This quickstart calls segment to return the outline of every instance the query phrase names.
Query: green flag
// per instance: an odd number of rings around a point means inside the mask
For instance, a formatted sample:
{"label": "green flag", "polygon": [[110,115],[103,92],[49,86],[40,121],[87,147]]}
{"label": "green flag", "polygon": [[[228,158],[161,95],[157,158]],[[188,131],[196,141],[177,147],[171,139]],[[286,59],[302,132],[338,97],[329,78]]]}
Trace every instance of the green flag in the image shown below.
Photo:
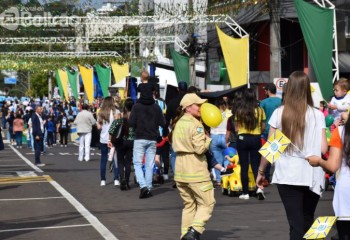
{"label": "green flag", "polygon": [[64,93],[60,77],[59,76],[58,70],[55,70],[55,75],[56,79],[59,89],[60,98],[63,99],[64,99]]}
{"label": "green flag", "polygon": [[142,62],[132,62],[131,65],[131,76],[135,77],[139,77],[141,75],[142,67]]}
{"label": "green flag", "polygon": [[318,82],[324,99],[328,100],[333,94],[333,82],[332,84],[333,76],[332,69],[333,33],[334,9],[327,9],[305,2],[302,0],[294,0],[296,7],[299,20],[310,58],[314,68],[316,77]]}
{"label": "green flag", "polygon": [[189,85],[190,83],[190,75],[189,77],[190,70],[189,61],[189,57],[184,56],[176,52],[175,49],[171,49],[171,53],[173,61],[175,73],[176,74],[177,82],[184,81]]}
{"label": "green flag", "polygon": [[97,64],[96,63],[95,67],[98,77],[98,82],[99,80],[102,91],[103,95],[104,98],[110,95],[108,89],[110,85],[111,81],[111,68],[109,67],[102,67],[101,65]]}
{"label": "green flag", "polygon": [[73,94],[75,99],[79,99],[78,91],[77,86],[77,82],[78,72],[76,71],[68,71],[70,70],[67,71],[69,83]]}

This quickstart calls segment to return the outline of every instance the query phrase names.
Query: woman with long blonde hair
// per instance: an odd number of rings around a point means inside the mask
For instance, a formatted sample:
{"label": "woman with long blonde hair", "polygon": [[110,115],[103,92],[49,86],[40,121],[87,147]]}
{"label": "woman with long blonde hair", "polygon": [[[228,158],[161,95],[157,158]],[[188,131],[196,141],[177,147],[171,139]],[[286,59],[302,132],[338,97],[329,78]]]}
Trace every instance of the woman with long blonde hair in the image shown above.
{"label": "woman with long blonde hair", "polygon": [[[97,122],[97,126],[101,131],[100,135],[101,151],[101,162],[100,166],[101,186],[106,186],[106,168],[108,156],[108,151],[109,133],[109,129],[112,123],[115,119],[119,118],[120,112],[117,108],[116,110],[115,102],[113,98],[109,96],[105,98],[100,109],[98,113]],[[116,166],[115,161],[113,161],[114,183],[115,187],[120,185],[119,179],[118,170]]]}
{"label": "woman with long blonde hair", "polygon": [[[275,169],[272,180],[272,184],[276,184],[285,209],[290,227],[290,231],[289,235],[291,240],[302,240],[303,236],[313,223],[315,211],[320,197],[324,189],[324,172],[321,167],[311,167],[305,157],[312,155],[320,156],[327,151],[327,144],[325,130],[325,119],[322,112],[313,107],[313,102],[311,94],[310,80],[304,72],[296,71],[289,76],[288,85],[284,98],[283,105],[274,111],[269,121],[270,126],[269,137],[278,129],[292,142],[281,155],[279,159],[275,162]],[[256,182],[259,187],[263,188],[264,173],[267,162],[266,158],[262,158],[260,165]]]}

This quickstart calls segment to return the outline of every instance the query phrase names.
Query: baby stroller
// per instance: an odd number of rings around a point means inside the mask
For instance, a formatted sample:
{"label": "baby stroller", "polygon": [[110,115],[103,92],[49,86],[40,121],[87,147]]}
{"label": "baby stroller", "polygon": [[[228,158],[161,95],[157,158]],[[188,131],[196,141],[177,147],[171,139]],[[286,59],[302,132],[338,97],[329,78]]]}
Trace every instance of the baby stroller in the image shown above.
{"label": "baby stroller", "polygon": [[[162,184],[164,184],[164,178],[162,174],[162,172],[160,166],[156,165],[158,164],[156,162],[153,167],[153,178],[152,183],[154,186],[158,186]],[[144,155],[142,162],[142,169],[144,175],[145,173],[145,157]],[[137,184],[138,184],[137,179],[135,174],[134,179],[134,183]]]}
{"label": "baby stroller", "polygon": [[[162,184],[164,184],[164,179],[163,174],[161,168],[161,166],[157,166],[159,165],[155,162],[153,168],[153,178],[152,183],[154,186],[158,186]],[[163,140],[158,143],[157,143],[156,147],[162,147],[165,143],[168,140],[166,139],[161,139]],[[145,173],[145,156],[144,154],[142,161],[142,169],[144,175]],[[137,179],[135,174],[134,179],[135,184],[138,184]]]}

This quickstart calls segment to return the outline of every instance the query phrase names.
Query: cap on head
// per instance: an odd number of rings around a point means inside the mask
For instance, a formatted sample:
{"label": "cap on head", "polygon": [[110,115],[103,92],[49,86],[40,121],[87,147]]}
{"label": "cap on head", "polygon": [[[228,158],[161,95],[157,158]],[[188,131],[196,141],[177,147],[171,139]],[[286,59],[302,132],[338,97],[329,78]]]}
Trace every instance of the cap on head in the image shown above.
{"label": "cap on head", "polygon": [[277,86],[273,83],[269,83],[265,85],[264,88],[264,89],[269,91],[273,94],[275,94],[277,90],[276,87]]}
{"label": "cap on head", "polygon": [[178,82],[178,87],[180,91],[186,92],[188,87],[186,82],[185,81],[182,81]]}
{"label": "cap on head", "polygon": [[208,101],[206,100],[208,99],[202,99],[199,97],[194,93],[185,94],[180,103],[180,107],[181,106],[183,110],[184,109],[189,106],[193,104],[202,104]]}

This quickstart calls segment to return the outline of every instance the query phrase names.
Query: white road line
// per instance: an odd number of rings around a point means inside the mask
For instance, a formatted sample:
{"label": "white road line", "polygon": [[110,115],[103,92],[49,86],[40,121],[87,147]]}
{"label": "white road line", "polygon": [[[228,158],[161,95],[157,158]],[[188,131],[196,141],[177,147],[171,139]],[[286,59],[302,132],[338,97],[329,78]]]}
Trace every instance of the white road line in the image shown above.
{"label": "white road line", "polygon": [[62,197],[53,197],[37,198],[28,198],[12,199],[0,199],[0,201],[21,201],[36,200],[42,200],[57,199],[64,199],[63,195]]}
{"label": "white road line", "polygon": [[50,181],[51,184],[74,206],[81,215],[85,217],[85,218],[105,239],[112,240],[118,240],[98,219],[93,215],[79,202],[68,192],[55,181]]}
{"label": "white road line", "polygon": [[55,229],[66,228],[83,227],[91,226],[91,224],[83,224],[79,225],[71,225],[61,226],[49,227],[45,227],[29,228],[12,229],[2,230],[0,230],[0,234],[1,232],[5,232],[22,231],[36,230],[49,229]]}
{"label": "white road line", "polygon": [[36,166],[29,160],[26,158],[17,150],[12,146],[10,144],[10,146],[15,153],[23,160],[31,167],[37,172],[43,173],[43,170],[42,170]]}
{"label": "white road line", "polygon": [[[77,210],[91,225],[90,224],[87,226],[92,226],[100,233],[103,238],[110,240],[119,240],[93,215],[78,201],[68,192],[60,185],[55,181],[49,181],[50,184],[56,188],[56,190],[60,192]],[[39,172],[43,172],[42,170],[37,167],[33,164],[21,154],[21,153],[11,146],[15,153],[17,153],[26,163]],[[3,230],[1,231],[0,232],[13,231],[19,231],[18,229],[16,230],[11,229],[7,230]],[[56,228],[54,227],[47,227],[43,228],[31,228],[33,229],[37,229]],[[29,229],[22,229],[25,230],[31,230]],[[82,225],[80,226],[84,226],[86,225]],[[71,226],[67,226],[65,227],[69,227]]]}
{"label": "white road line", "polygon": [[21,177],[29,177],[27,176],[33,177],[38,175],[34,172],[32,171],[16,171],[16,174]]}

